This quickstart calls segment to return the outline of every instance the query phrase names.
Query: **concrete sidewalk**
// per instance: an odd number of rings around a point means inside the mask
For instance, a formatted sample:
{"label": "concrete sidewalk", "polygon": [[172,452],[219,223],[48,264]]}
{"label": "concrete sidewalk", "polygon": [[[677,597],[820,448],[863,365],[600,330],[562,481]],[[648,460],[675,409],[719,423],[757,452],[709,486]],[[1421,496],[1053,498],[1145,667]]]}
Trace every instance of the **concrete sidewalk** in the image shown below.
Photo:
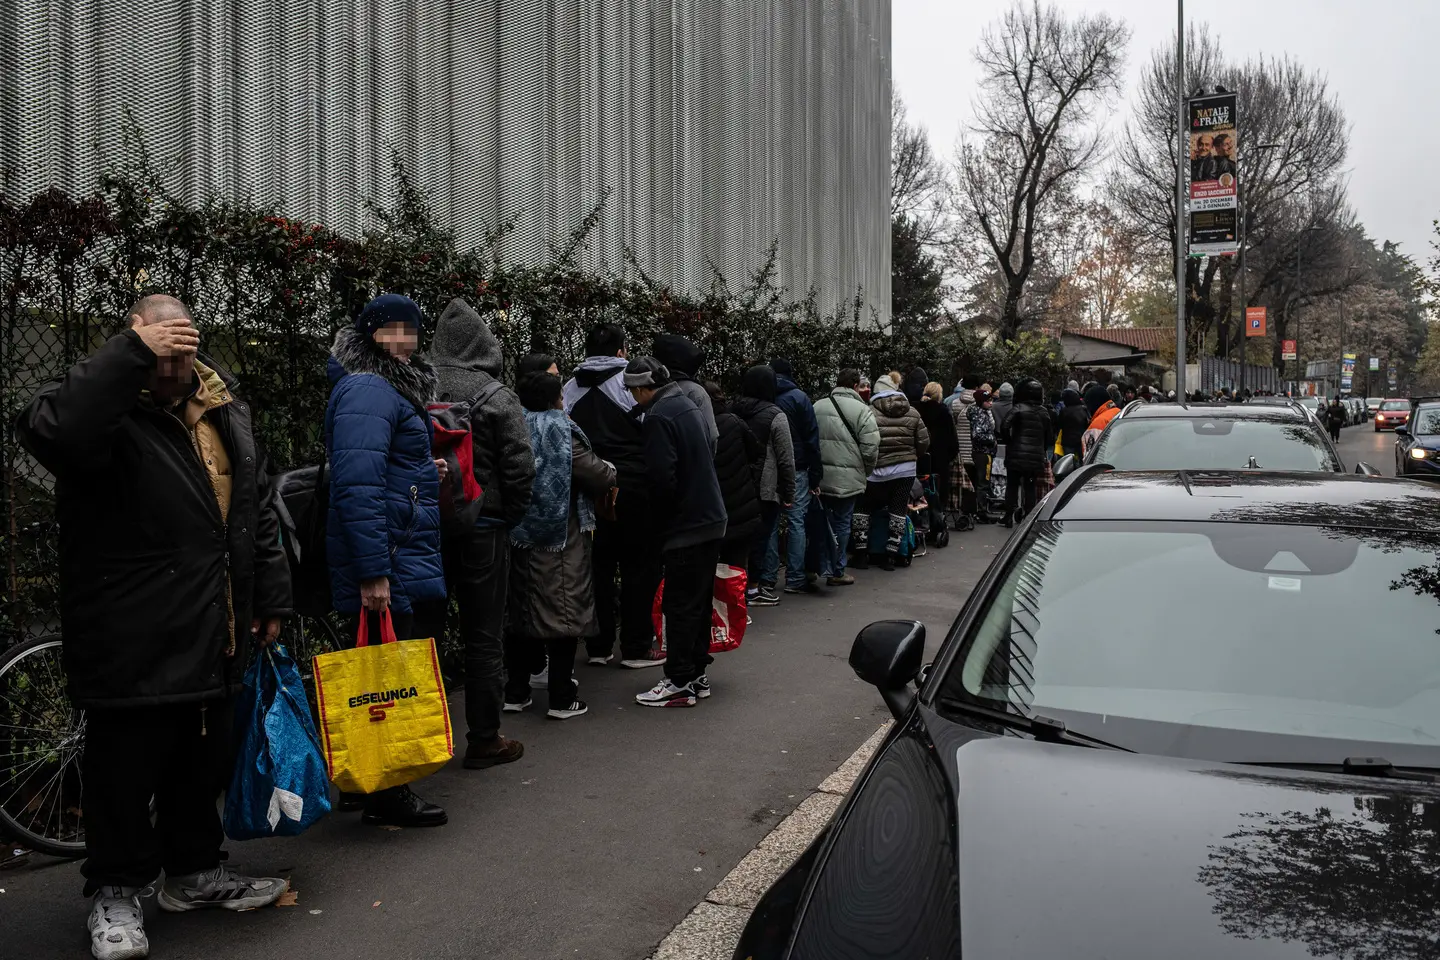
{"label": "concrete sidewalk", "polygon": [[[449,809],[450,825],[435,830],[383,830],[361,827],[356,815],[334,815],[298,839],[229,844],[232,862],[246,872],[290,877],[297,905],[253,912],[167,915],[146,904],[153,958],[345,957],[349,960],[392,957],[629,960],[645,959],[716,885],[861,745],[888,715],[876,692],[856,679],[845,661],[856,630],[874,619],[911,617],[926,622],[933,650],[1008,531],[985,526],[895,573],[861,571],[857,585],[816,596],[787,596],[777,608],[757,610],[744,646],[720,657],[711,672],[715,695],[692,710],[651,710],[634,705],[632,697],[657,679],[660,672],[577,667],[590,714],[564,723],[548,720],[538,710],[506,717],[506,734],[524,741],[528,752],[519,763],[486,771],[466,771],[454,763],[416,788]],[[89,956],[78,864],[35,859],[0,873],[0,958],[35,960]],[[463,709],[453,709],[463,730]]]}

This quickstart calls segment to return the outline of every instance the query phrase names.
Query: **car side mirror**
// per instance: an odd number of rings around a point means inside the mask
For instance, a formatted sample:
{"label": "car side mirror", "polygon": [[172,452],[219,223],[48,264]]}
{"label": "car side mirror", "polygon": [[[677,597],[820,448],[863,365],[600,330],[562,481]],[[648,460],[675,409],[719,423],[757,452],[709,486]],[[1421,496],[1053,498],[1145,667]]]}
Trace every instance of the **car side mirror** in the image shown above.
{"label": "car side mirror", "polygon": [[919,621],[885,620],[872,623],[862,629],[855,638],[849,658],[849,664],[860,679],[877,687],[893,715],[899,719],[907,714],[914,702],[914,697],[907,685],[919,676],[922,667],[926,629]]}
{"label": "car side mirror", "polygon": [[1407,426],[1403,425],[1395,426],[1395,431],[1396,436],[1409,436],[1410,432]]}
{"label": "car side mirror", "polygon": [[1355,473],[1369,477],[1380,477],[1384,475],[1378,469],[1363,461],[1356,464]]}
{"label": "car side mirror", "polygon": [[1053,476],[1057,482],[1076,469],[1079,464],[1079,459],[1073,454],[1066,454],[1056,461],[1052,469]]}

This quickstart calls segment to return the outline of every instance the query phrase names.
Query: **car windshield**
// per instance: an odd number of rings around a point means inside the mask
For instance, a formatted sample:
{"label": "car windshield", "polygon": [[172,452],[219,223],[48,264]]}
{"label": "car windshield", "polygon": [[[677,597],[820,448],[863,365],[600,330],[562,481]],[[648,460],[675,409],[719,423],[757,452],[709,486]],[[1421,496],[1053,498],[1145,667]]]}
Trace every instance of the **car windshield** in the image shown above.
{"label": "car windshield", "polygon": [[[1122,719],[1419,747],[1440,746],[1440,538],[1430,534],[1249,523],[1069,522],[1038,525],[943,680],[939,696],[1024,714],[1083,715],[1073,728],[1107,739],[1106,720]],[[1163,737],[1183,755],[1183,735]]]}
{"label": "car windshield", "polygon": [[1286,419],[1198,417],[1123,418],[1113,421],[1094,447],[1093,462],[1107,463],[1120,470],[1200,470],[1256,468],[1277,470],[1334,471],[1340,466],[1318,430],[1292,416]]}
{"label": "car windshield", "polygon": [[1408,402],[1401,400],[1390,400],[1384,402],[1379,409],[1386,411],[1400,411],[1407,410],[1409,406]]}
{"label": "car windshield", "polygon": [[1410,429],[1413,435],[1431,435],[1440,434],[1440,405],[1428,405],[1419,407],[1411,419]]}

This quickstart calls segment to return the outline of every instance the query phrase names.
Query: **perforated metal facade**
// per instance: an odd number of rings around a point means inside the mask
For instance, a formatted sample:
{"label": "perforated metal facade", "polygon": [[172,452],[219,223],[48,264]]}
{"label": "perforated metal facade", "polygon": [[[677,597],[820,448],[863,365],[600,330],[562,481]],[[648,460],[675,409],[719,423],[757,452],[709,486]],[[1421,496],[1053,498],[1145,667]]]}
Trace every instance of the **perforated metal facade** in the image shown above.
{"label": "perforated metal facade", "polygon": [[737,277],[761,263],[772,239],[779,242],[781,280],[797,292],[815,286],[827,308],[862,290],[867,301],[889,314],[889,220],[890,1],[867,0],[0,0],[0,180],[7,195],[24,197],[51,185],[87,191],[120,145],[123,108],[132,108],[156,155],[177,160],[178,191],[195,201],[213,192],[278,201],[287,213],[354,233],[363,226],[366,200],[389,193],[391,152],[396,148],[430,191],[437,214],[468,244],[502,221],[517,223],[501,250],[511,260],[544,258],[610,190],[610,198],[587,255],[615,267],[629,246],[649,273],[679,288],[708,284],[708,262]]}

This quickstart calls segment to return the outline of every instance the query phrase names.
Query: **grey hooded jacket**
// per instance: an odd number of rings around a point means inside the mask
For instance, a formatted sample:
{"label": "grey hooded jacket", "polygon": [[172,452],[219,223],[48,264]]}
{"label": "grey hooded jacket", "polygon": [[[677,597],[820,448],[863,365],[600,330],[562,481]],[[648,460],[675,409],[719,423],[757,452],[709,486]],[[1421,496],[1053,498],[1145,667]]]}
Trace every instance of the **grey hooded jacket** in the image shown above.
{"label": "grey hooded jacket", "polygon": [[[535,470],[529,431],[522,406],[513,391],[503,386],[480,407],[471,411],[471,423],[475,477],[485,494],[477,527],[513,527],[522,519],[530,503]],[[448,403],[469,402],[489,383],[499,378],[503,368],[503,352],[500,342],[483,319],[467,302],[457,298],[449,303],[438,320],[430,357],[438,377],[438,401]]]}

